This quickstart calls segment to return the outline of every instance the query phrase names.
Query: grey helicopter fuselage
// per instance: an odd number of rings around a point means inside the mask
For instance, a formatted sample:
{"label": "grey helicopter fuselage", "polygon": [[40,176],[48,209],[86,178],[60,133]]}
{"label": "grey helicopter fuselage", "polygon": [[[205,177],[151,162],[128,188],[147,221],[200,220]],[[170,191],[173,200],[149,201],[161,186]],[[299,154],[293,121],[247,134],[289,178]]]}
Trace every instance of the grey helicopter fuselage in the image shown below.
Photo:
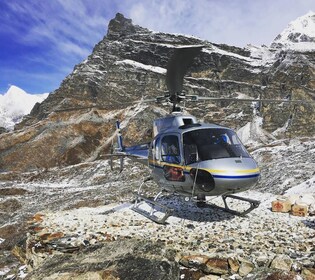
{"label": "grey helicopter fuselage", "polygon": [[187,196],[216,196],[236,193],[244,191],[256,184],[260,176],[260,171],[255,161],[248,153],[234,131],[228,128],[213,124],[201,124],[196,121],[195,117],[178,113],[175,113],[165,118],[155,120],[153,124],[153,141],[147,146],[137,146],[126,148],[125,152],[130,155],[137,156],[140,162],[148,164],[152,172],[152,176],[155,182],[163,189],[169,192]]}

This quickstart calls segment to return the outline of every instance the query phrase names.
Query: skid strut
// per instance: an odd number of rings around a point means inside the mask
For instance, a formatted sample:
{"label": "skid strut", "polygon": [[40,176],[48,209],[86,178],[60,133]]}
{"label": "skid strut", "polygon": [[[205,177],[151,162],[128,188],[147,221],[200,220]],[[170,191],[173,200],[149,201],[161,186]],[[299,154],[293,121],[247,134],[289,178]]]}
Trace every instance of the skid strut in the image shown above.
{"label": "skid strut", "polygon": [[[155,199],[151,199],[140,194],[141,189],[144,184],[153,179],[150,177],[146,179],[145,179],[142,184],[141,184],[137,193],[136,196],[135,202],[131,209],[140,214],[159,224],[166,224],[166,219],[170,216],[171,216],[174,210],[174,209],[168,207],[159,203],[156,201],[158,198],[163,192],[161,191],[153,198]],[[149,205],[150,209],[145,209],[144,207],[140,208],[145,204]],[[159,217],[156,213],[161,212],[163,216]]]}
{"label": "skid strut", "polygon": [[[259,206],[260,202],[260,201],[247,198],[241,197],[234,195],[222,195],[222,198],[224,203],[224,207],[216,206],[218,205],[210,204],[211,208],[212,207],[218,208],[222,210],[238,216],[244,216]],[[240,211],[234,210],[229,207],[227,202],[226,199],[228,198],[244,201],[249,203],[250,205],[246,210]]]}

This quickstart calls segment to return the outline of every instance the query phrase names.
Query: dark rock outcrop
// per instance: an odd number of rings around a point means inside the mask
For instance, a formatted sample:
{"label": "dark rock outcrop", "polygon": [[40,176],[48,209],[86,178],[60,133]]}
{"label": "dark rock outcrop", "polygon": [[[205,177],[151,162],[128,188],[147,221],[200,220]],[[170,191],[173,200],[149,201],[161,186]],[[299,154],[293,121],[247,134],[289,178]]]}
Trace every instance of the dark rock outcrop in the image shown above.
{"label": "dark rock outcrop", "polygon": [[0,127],[0,134],[7,132],[7,131],[4,127]]}
{"label": "dark rock outcrop", "polygon": [[172,279],[179,279],[179,266],[174,259],[175,253],[169,250],[165,250],[162,245],[145,241],[132,241],[120,241],[112,242],[98,246],[88,248],[78,254],[66,255],[56,255],[46,262],[38,269],[28,275],[27,279],[74,279],[123,279],[128,280],[141,279],[150,280],[163,279],[167,280]]}

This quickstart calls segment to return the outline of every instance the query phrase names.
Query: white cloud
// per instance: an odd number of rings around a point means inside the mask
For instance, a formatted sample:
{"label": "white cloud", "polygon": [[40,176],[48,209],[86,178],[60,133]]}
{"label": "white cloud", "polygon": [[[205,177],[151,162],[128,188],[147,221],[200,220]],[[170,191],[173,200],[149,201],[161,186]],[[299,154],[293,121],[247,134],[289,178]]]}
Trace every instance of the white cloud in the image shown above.
{"label": "white cloud", "polygon": [[[84,1],[74,1],[72,0],[64,1],[41,2],[29,0],[31,1],[11,2],[7,5],[14,11],[19,18],[15,21],[11,21],[15,31],[16,39],[25,44],[30,45],[34,45],[45,42],[48,48],[55,47],[61,52],[66,52],[68,55],[73,49],[73,55],[86,55],[87,46],[91,50],[93,45],[102,38],[101,32],[105,30],[106,19],[98,14],[90,15]],[[26,20],[27,22],[27,28],[22,28]],[[72,48],[64,48],[65,45],[69,46],[72,45]],[[20,33],[22,29],[26,29],[23,34]],[[78,48],[82,48],[81,52]],[[64,42],[63,44],[59,42]]]}
{"label": "white cloud", "polygon": [[58,44],[58,47],[63,50],[64,53],[69,53],[78,55],[80,57],[87,57],[91,52],[91,50],[87,48],[81,47],[77,44],[67,41],[63,42],[59,42]]}
{"label": "white cloud", "polygon": [[175,0],[171,1],[165,0],[153,0],[151,1],[132,1],[125,9],[134,22],[142,26],[158,31],[172,32],[198,36],[203,39],[218,43],[225,43],[233,45],[244,46],[249,43],[258,44],[270,44],[273,39],[284,29],[289,22],[306,13],[311,9],[315,10],[315,1],[311,0],[236,0],[197,0],[193,1],[187,0]]}
{"label": "white cloud", "polygon": [[[291,21],[311,10],[315,11],[315,0],[309,0],[186,0],[89,0],[61,0],[47,1],[29,0],[25,1],[15,0],[5,1],[2,5],[7,7],[7,10],[1,10],[0,35],[5,34],[11,41],[15,41],[21,46],[25,46],[25,52],[20,52],[18,60],[14,60],[16,53],[12,55],[11,69],[0,69],[0,73],[12,73],[11,77],[18,76],[22,78],[23,74],[14,75],[14,67],[25,71],[25,77],[30,76],[30,69],[36,68],[34,72],[38,75],[42,66],[43,81],[48,84],[59,84],[64,77],[72,70],[75,65],[83,60],[91,53],[93,48],[106,34],[108,22],[119,12],[132,19],[134,23],[155,31],[192,35],[216,43],[224,43],[243,47],[249,43],[257,45],[270,43],[285,27]],[[13,83],[7,75],[5,81],[1,75],[3,84]],[[45,78],[49,77],[60,80],[50,82]],[[37,49],[31,53],[26,52],[29,48]],[[40,82],[40,75],[35,80]],[[11,67],[7,63],[5,67]]]}
{"label": "white cloud", "polygon": [[[86,52],[87,47],[95,44],[104,36],[109,19],[117,12],[122,12],[126,16],[132,19],[135,23],[153,30],[194,35],[207,40],[218,43],[226,43],[234,45],[243,46],[248,43],[261,44],[269,44],[285,27],[289,22],[311,10],[315,10],[315,0],[219,0],[171,0],[153,0],[149,1],[139,0],[104,1],[100,0],[71,0],[41,1],[29,0],[27,1],[10,1],[8,5],[17,14],[22,16],[11,24],[20,30],[25,22],[25,16],[32,23],[29,28],[24,27],[25,32],[20,39],[28,44],[45,41],[58,47],[62,53],[65,50],[59,42],[64,40],[76,44],[78,48],[73,48],[75,55]],[[78,51],[79,47],[83,48],[82,52]]]}
{"label": "white cloud", "polygon": [[[109,16],[113,17],[116,12],[121,12],[135,23],[152,30],[193,35],[212,42],[243,46],[248,43],[259,44],[269,44],[285,27],[290,21],[306,13],[311,9],[315,10],[315,0],[219,0],[171,0],[153,0],[149,1],[137,0],[115,0],[110,2],[99,0],[61,0],[45,2],[30,0],[28,1],[13,1],[8,4],[14,11],[23,17],[28,16],[31,23],[30,28],[25,28],[25,34],[19,39],[28,44],[40,42],[45,42],[52,44],[62,52],[70,53],[72,49],[74,56],[86,54],[86,50],[98,42],[105,34],[107,25],[109,21]],[[13,25],[23,25],[24,21],[17,20]],[[72,48],[63,48],[64,45],[77,45]]]}

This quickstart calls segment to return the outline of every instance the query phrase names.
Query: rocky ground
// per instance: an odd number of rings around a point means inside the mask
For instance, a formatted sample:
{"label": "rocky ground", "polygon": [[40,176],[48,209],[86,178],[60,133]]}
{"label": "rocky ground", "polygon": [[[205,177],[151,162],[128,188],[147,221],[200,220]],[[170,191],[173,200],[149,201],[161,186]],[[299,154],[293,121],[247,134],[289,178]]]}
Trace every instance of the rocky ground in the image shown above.
{"label": "rocky ground", "polygon": [[[198,208],[195,204],[180,197],[168,196],[161,197],[160,202],[175,209],[173,216],[169,217],[166,225],[159,225],[142,216],[131,209],[134,193],[141,182],[148,174],[148,170],[130,161],[126,161],[126,167],[121,173],[117,170],[112,171],[106,160],[28,173],[0,173],[0,248],[0,278],[5,279],[308,279],[315,279],[315,216],[298,217],[285,213],[275,213],[271,211],[271,202],[281,193],[315,194],[314,164],[315,144],[313,139],[284,142],[257,148],[252,152],[262,168],[262,179],[257,188],[239,195],[260,200],[260,206],[245,217],[239,217],[219,210],[212,207]],[[149,184],[143,191],[151,197],[156,190],[154,185]],[[222,205],[221,198],[210,198],[210,203]],[[244,207],[244,203],[234,201],[233,208],[240,209]]]}

